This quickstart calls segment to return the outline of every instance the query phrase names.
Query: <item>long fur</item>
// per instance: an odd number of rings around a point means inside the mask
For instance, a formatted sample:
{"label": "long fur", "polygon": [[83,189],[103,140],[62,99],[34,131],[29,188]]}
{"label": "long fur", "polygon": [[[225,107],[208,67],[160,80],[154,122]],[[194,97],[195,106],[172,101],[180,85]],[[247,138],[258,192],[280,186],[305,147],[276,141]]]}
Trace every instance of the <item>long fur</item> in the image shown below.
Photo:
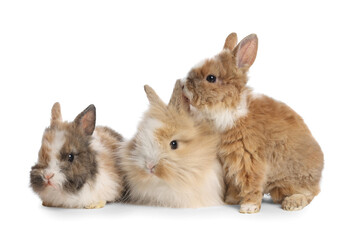
{"label": "long fur", "polygon": [[[241,204],[240,212],[251,213],[259,211],[263,194],[270,193],[274,202],[282,204],[282,208],[286,210],[298,210],[306,206],[321,191],[319,186],[323,164],[323,153],[301,117],[285,104],[263,95],[255,95],[247,85],[247,71],[254,61],[257,53],[257,37],[253,33],[236,45],[236,34],[232,33],[227,39],[222,52],[213,58],[205,61],[203,65],[192,69],[184,81],[184,94],[189,100],[196,117],[207,120],[221,138],[221,142],[218,152],[223,165],[227,188],[225,201],[230,204]],[[207,81],[207,75],[213,75],[218,79],[213,83]]]}
{"label": "long fur", "polygon": [[[121,170],[123,170],[128,190],[128,198],[132,203],[169,207],[180,207],[184,208],[220,205],[223,203],[224,185],[222,168],[217,158],[217,144],[219,140],[213,133],[207,123],[196,125],[186,108],[179,80],[176,85],[169,105],[165,105],[148,85],[145,89],[151,105],[140,124],[137,132],[134,138],[124,144],[120,151],[122,156]],[[171,149],[170,143],[175,139],[178,144],[178,149]]]}
{"label": "long fur", "polygon": [[[123,189],[123,178],[117,165],[120,158],[116,154],[117,150],[121,144],[122,138],[119,134],[106,127],[95,127],[95,111],[94,106],[88,108],[78,116],[74,122],[62,122],[61,118],[60,105],[57,103],[53,105],[52,114],[51,126],[45,130],[37,163],[33,167],[30,175],[31,181],[31,186],[43,201],[43,205],[54,207],[77,208],[96,208],[103,207],[106,202],[111,202],[120,199]],[[68,154],[75,153],[75,157],[72,162],[68,161]],[[86,112],[90,116],[86,117]]]}

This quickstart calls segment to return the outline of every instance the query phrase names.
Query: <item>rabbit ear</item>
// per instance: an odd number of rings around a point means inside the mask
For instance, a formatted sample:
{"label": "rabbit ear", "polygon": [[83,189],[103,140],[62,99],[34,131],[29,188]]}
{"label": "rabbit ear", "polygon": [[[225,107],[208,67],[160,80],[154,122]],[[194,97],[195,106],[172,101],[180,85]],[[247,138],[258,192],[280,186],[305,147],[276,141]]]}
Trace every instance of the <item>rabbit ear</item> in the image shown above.
{"label": "rabbit ear", "polygon": [[155,106],[164,107],[165,107],[165,105],[164,103],[159,97],[156,93],[150,86],[146,85],[145,84],[144,89],[145,91],[148,99],[151,105]]}
{"label": "rabbit ear", "polygon": [[254,62],[257,54],[258,44],[258,39],[256,35],[257,34],[251,34],[243,39],[236,47],[234,50],[234,54],[236,58],[236,64],[238,68],[246,67],[250,67]]}
{"label": "rabbit ear", "polygon": [[61,108],[59,103],[57,101],[53,106],[51,112],[51,126],[53,126],[61,122],[62,122]]}
{"label": "rabbit ear", "polygon": [[176,81],[172,95],[169,103],[168,106],[172,106],[176,108],[178,112],[184,111],[188,112],[190,107],[187,101],[187,100],[183,94],[181,80],[180,82],[180,79]]}
{"label": "rabbit ear", "polygon": [[236,46],[237,44],[237,34],[233,32],[234,33],[229,34],[225,41],[225,43],[223,49],[227,49],[232,51]]}
{"label": "rabbit ear", "polygon": [[84,133],[87,135],[92,135],[94,131],[95,127],[96,119],[96,109],[94,105],[92,104],[91,104],[82,112],[75,118],[74,122],[79,129]]}

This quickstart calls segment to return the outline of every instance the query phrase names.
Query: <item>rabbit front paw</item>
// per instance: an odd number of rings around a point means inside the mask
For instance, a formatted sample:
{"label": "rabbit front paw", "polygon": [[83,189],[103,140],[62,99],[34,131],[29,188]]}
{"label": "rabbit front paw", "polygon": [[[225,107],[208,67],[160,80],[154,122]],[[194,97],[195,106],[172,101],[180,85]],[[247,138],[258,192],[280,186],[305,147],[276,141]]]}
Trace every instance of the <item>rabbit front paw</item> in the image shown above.
{"label": "rabbit front paw", "polygon": [[256,204],[252,204],[248,203],[246,204],[242,204],[240,207],[240,211],[238,212],[242,213],[246,213],[249,214],[256,213],[260,211],[260,206]]}

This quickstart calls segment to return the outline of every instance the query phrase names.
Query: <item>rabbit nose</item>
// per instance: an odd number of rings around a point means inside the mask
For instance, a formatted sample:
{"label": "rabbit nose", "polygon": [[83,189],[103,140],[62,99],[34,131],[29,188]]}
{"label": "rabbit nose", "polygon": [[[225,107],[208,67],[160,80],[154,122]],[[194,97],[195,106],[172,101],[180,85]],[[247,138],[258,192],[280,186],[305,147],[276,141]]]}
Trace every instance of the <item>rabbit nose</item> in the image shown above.
{"label": "rabbit nose", "polygon": [[156,165],[152,163],[147,163],[146,166],[151,173],[154,173],[155,169],[155,167]]}
{"label": "rabbit nose", "polygon": [[54,173],[50,173],[52,174],[47,174],[45,175],[45,179],[49,180],[54,177]]}

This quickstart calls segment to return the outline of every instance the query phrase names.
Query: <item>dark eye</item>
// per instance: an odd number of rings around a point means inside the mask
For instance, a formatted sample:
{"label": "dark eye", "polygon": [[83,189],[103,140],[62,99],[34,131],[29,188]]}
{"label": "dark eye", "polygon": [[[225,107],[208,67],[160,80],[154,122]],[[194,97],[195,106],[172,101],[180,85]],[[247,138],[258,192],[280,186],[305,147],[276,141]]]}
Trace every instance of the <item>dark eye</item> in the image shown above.
{"label": "dark eye", "polygon": [[176,140],[174,140],[170,142],[170,145],[171,149],[172,149],[174,150],[178,148],[178,144]]}
{"label": "dark eye", "polygon": [[74,154],[72,153],[68,155],[68,160],[69,162],[73,162],[74,158]]}
{"label": "dark eye", "polygon": [[213,75],[208,75],[206,79],[208,82],[212,83],[216,82],[216,77]]}

